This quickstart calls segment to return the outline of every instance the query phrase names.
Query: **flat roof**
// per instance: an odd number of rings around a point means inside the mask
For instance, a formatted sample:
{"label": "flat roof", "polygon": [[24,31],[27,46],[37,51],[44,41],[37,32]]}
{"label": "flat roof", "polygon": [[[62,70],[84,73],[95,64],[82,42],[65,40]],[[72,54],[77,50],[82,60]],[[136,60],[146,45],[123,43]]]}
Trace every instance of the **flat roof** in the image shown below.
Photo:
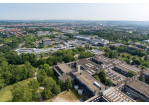
{"label": "flat roof", "polygon": [[133,80],[133,81],[128,83],[127,85],[140,92],[149,97],[149,85],[146,84],[138,80]]}
{"label": "flat roof", "polygon": [[113,61],[113,60],[102,55],[98,55],[100,56],[94,56],[93,58],[98,60],[104,63],[108,63],[112,61]]}
{"label": "flat roof", "polygon": [[149,70],[148,70],[143,73],[149,75]]}
{"label": "flat roof", "polygon": [[135,102],[135,101],[123,93],[119,91],[119,90],[112,87],[107,90],[111,90],[107,92],[106,91],[105,89],[105,93],[103,92],[104,93],[103,96],[111,102]]}
{"label": "flat roof", "polygon": [[62,64],[56,65],[64,72],[68,72],[72,71],[71,68],[70,68],[64,63]]}
{"label": "flat roof", "polygon": [[88,60],[84,59],[80,60],[82,61],[78,61],[78,64],[84,67],[89,70],[91,69],[95,71],[96,71],[96,68],[99,68],[100,70],[101,66],[94,63]]}
{"label": "flat roof", "polygon": [[[116,75],[121,77],[122,80],[126,80],[126,77],[112,70],[110,70],[110,72],[116,74]],[[106,75],[106,79],[111,79],[112,83],[114,83],[116,85],[119,81],[113,79]]]}
{"label": "flat roof", "polygon": [[[88,87],[92,90],[94,91],[95,90],[100,89],[98,87],[93,84],[95,80],[94,80],[90,77],[85,74],[84,74],[77,76],[78,79]],[[99,85],[101,85],[102,88],[104,86],[99,82],[98,81]],[[97,81],[96,80],[96,82],[97,82]]]}
{"label": "flat roof", "polygon": [[139,69],[130,65],[123,63],[124,64],[119,64],[115,66],[117,67],[128,72],[129,71],[134,71],[136,73],[141,71],[141,69]]}

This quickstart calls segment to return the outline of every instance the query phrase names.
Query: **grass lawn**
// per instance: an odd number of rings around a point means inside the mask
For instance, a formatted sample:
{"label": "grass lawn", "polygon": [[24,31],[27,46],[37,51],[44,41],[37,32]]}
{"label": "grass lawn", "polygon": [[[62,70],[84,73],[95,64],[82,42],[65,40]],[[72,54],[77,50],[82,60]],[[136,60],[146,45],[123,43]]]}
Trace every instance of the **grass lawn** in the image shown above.
{"label": "grass lawn", "polygon": [[[3,88],[0,92],[0,102],[11,102],[12,94],[11,96],[11,91],[10,91],[16,83],[12,85],[9,85]],[[30,78],[19,82],[17,83],[25,84],[29,83],[30,80],[34,78]]]}
{"label": "grass lawn", "polygon": [[74,102],[78,100],[83,97],[85,97],[80,95],[79,95],[77,91],[78,90],[70,89],[70,91],[67,91],[59,95],[59,97],[69,101]]}
{"label": "grass lawn", "polygon": [[[138,59],[142,58],[137,55],[132,55],[128,53],[124,52],[119,54],[121,54],[121,60],[123,60],[123,61],[127,59],[126,57],[129,55],[130,55],[130,59],[133,59],[131,58],[136,57]],[[123,53],[125,56],[125,58],[122,57]],[[142,60],[144,60],[143,58]]]}

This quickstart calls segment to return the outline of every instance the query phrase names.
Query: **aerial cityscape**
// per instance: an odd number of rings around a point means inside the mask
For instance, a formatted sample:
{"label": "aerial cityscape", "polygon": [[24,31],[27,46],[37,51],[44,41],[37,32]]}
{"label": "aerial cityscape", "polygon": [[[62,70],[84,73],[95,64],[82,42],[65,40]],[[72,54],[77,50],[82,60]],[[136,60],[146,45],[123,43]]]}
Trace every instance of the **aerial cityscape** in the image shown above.
{"label": "aerial cityscape", "polygon": [[[149,10],[146,4],[131,4],[134,13],[133,16],[128,12],[125,6],[130,6],[130,4],[104,4],[100,3],[94,4],[59,4],[61,3],[55,4],[50,3],[42,4],[4,4],[0,3],[0,8],[12,6],[12,10],[7,9],[2,11],[1,14],[5,14],[0,17],[0,102],[149,102],[149,16],[147,13],[139,16],[138,13],[144,12]],[[143,8],[139,11],[136,9],[139,5]],[[112,10],[108,9],[103,13],[104,9],[109,6]],[[117,14],[119,11],[123,11],[124,14]],[[124,17],[126,13],[124,11],[125,11],[130,15],[125,17]],[[90,11],[88,6],[93,7]],[[119,6],[122,9],[117,10]],[[28,5],[28,9],[24,8]],[[99,12],[95,14],[91,12]],[[12,17],[9,15],[13,13]],[[115,16],[111,15],[116,14]]]}

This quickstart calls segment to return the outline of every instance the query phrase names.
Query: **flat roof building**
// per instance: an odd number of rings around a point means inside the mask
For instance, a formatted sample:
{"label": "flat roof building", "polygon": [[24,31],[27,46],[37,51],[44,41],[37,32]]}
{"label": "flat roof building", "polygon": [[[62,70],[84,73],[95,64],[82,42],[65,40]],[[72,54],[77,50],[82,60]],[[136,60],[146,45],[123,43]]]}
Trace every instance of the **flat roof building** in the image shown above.
{"label": "flat roof building", "polygon": [[136,80],[128,81],[127,80],[125,89],[127,91],[137,98],[140,98],[144,100],[145,101],[149,102],[149,85],[146,84],[140,81],[135,79]]}

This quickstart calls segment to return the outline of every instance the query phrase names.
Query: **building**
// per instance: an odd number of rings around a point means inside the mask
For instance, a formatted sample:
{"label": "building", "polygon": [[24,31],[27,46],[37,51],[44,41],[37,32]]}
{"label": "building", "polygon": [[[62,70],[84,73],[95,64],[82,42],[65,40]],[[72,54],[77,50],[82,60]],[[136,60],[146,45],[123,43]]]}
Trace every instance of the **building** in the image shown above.
{"label": "building", "polygon": [[50,35],[50,31],[44,31],[46,32],[42,31],[37,31],[37,35],[39,36],[46,35]]}
{"label": "building", "polygon": [[143,73],[143,74],[145,77],[145,81],[149,81],[149,70],[145,70]]}
{"label": "building", "polygon": [[134,100],[120,91],[117,89],[113,87],[111,87],[107,89],[102,92],[104,97],[110,102],[135,102],[135,100]]}
{"label": "building", "polygon": [[95,55],[101,55],[105,54],[105,51],[101,51],[97,49],[92,49],[94,50],[88,50]]}
{"label": "building", "polygon": [[42,45],[47,46],[52,44],[51,41],[51,39],[47,38],[43,39],[42,40]]}
{"label": "building", "polygon": [[54,37],[58,38],[62,40],[63,39],[67,39],[68,37],[63,35],[59,35]]}
{"label": "building", "polygon": [[125,91],[129,92],[130,94],[131,92],[131,96],[132,94],[135,98],[136,96],[136,99],[140,99],[139,98],[147,102],[149,102],[149,85],[146,84],[138,80],[136,80],[136,77],[133,81],[131,78],[131,80],[126,82],[125,89]]}
{"label": "building", "polygon": [[120,74],[124,74],[122,75],[127,76],[128,72],[130,71],[134,71],[136,75],[139,74],[141,74],[141,69],[135,67],[127,64],[123,62],[124,63],[120,62],[122,63],[115,65],[114,70],[120,73]]}
{"label": "building", "polygon": [[[106,89],[105,88],[105,86],[90,75],[85,71],[84,70],[82,67],[83,64],[85,64],[85,63],[81,64],[77,64],[80,63],[81,61],[79,62],[72,62],[67,64],[63,63],[65,62],[59,63],[55,66],[53,67],[54,71],[58,76],[58,78],[64,81],[68,78],[70,78],[74,84],[78,84],[81,89],[83,89],[84,93],[85,93],[90,97],[97,95],[100,95],[102,90]],[[91,63],[90,60],[89,62]]]}
{"label": "building", "polygon": [[149,40],[144,40],[141,42],[145,43],[149,43]]}
{"label": "building", "polygon": [[77,43],[79,41],[76,39],[72,39],[74,40],[67,40],[67,43],[72,44],[73,43]]}

